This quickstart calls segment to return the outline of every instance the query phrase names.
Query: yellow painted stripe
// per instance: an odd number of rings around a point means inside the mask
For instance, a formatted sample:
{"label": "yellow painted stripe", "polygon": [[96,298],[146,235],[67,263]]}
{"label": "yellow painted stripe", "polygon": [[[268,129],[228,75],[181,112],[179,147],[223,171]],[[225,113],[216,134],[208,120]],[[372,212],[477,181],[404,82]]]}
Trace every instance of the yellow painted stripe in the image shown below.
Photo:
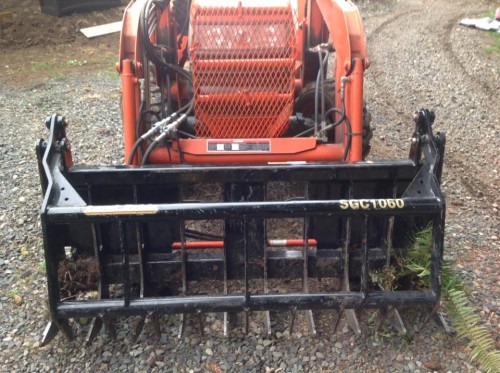
{"label": "yellow painted stripe", "polygon": [[101,206],[90,206],[82,208],[82,212],[87,216],[102,216],[109,215],[113,216],[126,215],[152,215],[158,213],[158,207],[154,205],[144,205],[139,204],[137,205],[123,205]]}

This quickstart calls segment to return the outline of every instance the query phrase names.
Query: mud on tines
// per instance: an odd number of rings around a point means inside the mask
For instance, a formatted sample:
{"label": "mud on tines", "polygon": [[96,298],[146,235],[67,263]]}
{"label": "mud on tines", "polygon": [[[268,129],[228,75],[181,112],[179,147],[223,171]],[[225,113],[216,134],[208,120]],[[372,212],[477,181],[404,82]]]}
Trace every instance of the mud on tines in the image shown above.
{"label": "mud on tines", "polygon": [[[203,0],[164,2],[141,0],[131,2],[125,12],[121,42],[119,69],[122,75],[124,140],[127,166],[74,166],[63,116],[54,115],[47,120],[49,138],[38,142],[37,153],[44,198],[41,212],[51,320],[42,336],[46,344],[60,332],[73,339],[72,319],[92,318],[86,338],[90,343],[104,328],[113,338],[118,317],[136,316],[131,339],[138,339],[147,317],[158,335],[161,331],[161,315],[181,314],[179,336],[184,334],[189,313],[202,324],[204,313],[219,313],[223,319],[222,333],[229,334],[236,314],[243,315],[244,329],[248,331],[250,315],[258,315],[271,335],[271,311],[290,313],[288,330],[293,331],[297,314],[304,318],[312,333],[316,333],[314,310],[336,310],[335,327],[344,315],[355,333],[361,333],[355,310],[376,309],[379,315],[376,328],[388,318],[402,333],[406,330],[397,309],[403,306],[429,307],[434,313],[440,297],[440,265],[442,256],[445,204],[439,188],[445,143],[443,134],[433,134],[434,114],[426,110],[417,111],[408,160],[365,162],[372,133],[369,114],[363,102],[363,72],[369,67],[360,16],[351,1],[325,0],[209,1]],[[406,256],[409,236],[430,225],[432,229],[431,282],[427,289],[413,289],[400,283],[397,289],[382,290],[370,281],[370,274],[399,262]]]}

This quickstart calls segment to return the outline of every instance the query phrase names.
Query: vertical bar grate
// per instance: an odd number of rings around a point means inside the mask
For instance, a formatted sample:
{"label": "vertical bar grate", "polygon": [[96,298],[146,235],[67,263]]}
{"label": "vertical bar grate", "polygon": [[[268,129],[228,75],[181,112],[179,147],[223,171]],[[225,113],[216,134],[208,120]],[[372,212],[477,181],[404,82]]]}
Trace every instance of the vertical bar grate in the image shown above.
{"label": "vertical bar grate", "polygon": [[120,250],[122,257],[122,270],[123,284],[124,304],[127,308],[130,304],[131,294],[130,273],[129,260],[129,256],[126,245],[125,230],[125,223],[122,221],[120,219],[118,223],[119,233]]}

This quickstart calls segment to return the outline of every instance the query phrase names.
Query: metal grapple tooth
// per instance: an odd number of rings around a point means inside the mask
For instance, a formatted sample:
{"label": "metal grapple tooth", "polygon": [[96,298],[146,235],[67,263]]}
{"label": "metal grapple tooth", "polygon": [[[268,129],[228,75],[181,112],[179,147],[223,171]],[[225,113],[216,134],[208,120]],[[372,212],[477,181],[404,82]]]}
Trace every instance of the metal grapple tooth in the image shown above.
{"label": "metal grapple tooth", "polygon": [[[318,335],[317,334],[313,315],[312,310],[304,310],[305,314],[306,320],[310,333],[314,336]],[[290,312],[289,321],[289,331],[290,335],[294,332],[297,310],[293,308]]]}
{"label": "metal grapple tooth", "polygon": [[[187,323],[188,314],[181,314],[181,322],[179,330],[178,337],[180,339],[184,337]],[[204,335],[204,313],[202,312],[197,312],[198,324],[199,332],[201,337],[205,336]]]}
{"label": "metal grapple tooth", "polygon": [[224,312],[224,321],[223,332],[225,337],[227,337],[230,335],[230,331],[235,328],[239,324],[238,317],[238,313],[236,312]]}
{"label": "metal grapple tooth", "polygon": [[43,333],[41,341],[41,346],[44,346],[51,342],[57,335],[61,331],[66,339],[71,342],[74,338],[74,334],[73,329],[67,320],[61,319],[59,320],[53,320],[49,321]]}
{"label": "metal grapple tooth", "polygon": [[229,328],[230,330],[229,321],[229,314],[228,312],[224,312],[223,317],[223,333],[224,337],[228,337],[229,335]]}
{"label": "metal grapple tooth", "polygon": [[386,309],[380,309],[377,311],[375,311],[376,317],[375,323],[375,327],[374,327],[376,332],[380,331],[384,323],[387,318],[387,313],[388,313]]}
{"label": "metal grapple tooth", "polygon": [[310,332],[313,336],[316,336],[317,334],[314,318],[312,311],[313,310],[306,310],[306,318],[307,322]]}
{"label": "metal grapple tooth", "polygon": [[435,319],[438,324],[442,327],[447,334],[453,334],[454,332],[454,331],[450,326],[446,320],[443,313],[441,312],[437,312],[435,316]]}
{"label": "metal grapple tooth", "polygon": [[139,316],[134,323],[132,330],[131,340],[132,344],[135,344],[140,336],[144,327],[145,323],[145,317],[143,316]]}
{"label": "metal grapple tooth", "polygon": [[340,309],[336,318],[335,322],[333,326],[333,334],[335,334],[338,328],[338,326],[342,317],[344,309]]}
{"label": "metal grapple tooth", "polygon": [[249,333],[249,312],[247,311],[244,312],[245,318],[244,331],[245,335],[248,335]]}
{"label": "metal grapple tooth", "polygon": [[155,335],[159,340],[161,337],[161,328],[159,315],[157,313],[153,313],[150,315],[150,319],[154,329]]}
{"label": "metal grapple tooth", "polygon": [[361,335],[362,334],[357,317],[354,310],[352,309],[347,309],[343,311],[345,315],[348,323],[353,332],[357,335]]}
{"label": "metal grapple tooth", "polygon": [[102,320],[102,318],[98,317],[92,319],[86,338],[85,343],[87,346],[91,344],[93,342],[100,332],[104,324]]}
{"label": "metal grapple tooth", "polygon": [[187,318],[187,314],[181,314],[181,322],[179,327],[178,338],[181,339],[184,337],[185,330],[186,326]]}
{"label": "metal grapple tooth", "polygon": [[117,339],[116,328],[116,323],[114,319],[109,316],[103,316],[102,318],[103,324],[104,322],[105,329],[107,333],[110,337],[111,339],[115,340]]}
{"label": "metal grapple tooth", "polygon": [[62,319],[57,321],[58,326],[63,334],[67,341],[72,341],[75,337],[73,329],[67,320]]}
{"label": "metal grapple tooth", "polygon": [[267,335],[269,338],[272,334],[272,331],[270,315],[270,311],[265,311],[265,321],[267,333]]}
{"label": "metal grapple tooth", "polygon": [[204,314],[202,312],[198,312],[198,320],[200,336],[203,337],[204,337]]}
{"label": "metal grapple tooth", "polygon": [[426,313],[425,310],[422,314],[421,319],[422,321],[418,329],[420,331],[427,325],[429,321],[434,320],[438,326],[442,328],[448,334],[453,334],[453,329],[449,325],[445,318],[443,313],[439,312],[439,308],[440,304],[438,302],[431,310]]}
{"label": "metal grapple tooth", "polygon": [[390,319],[391,323],[396,330],[402,335],[406,335],[407,334],[407,330],[404,324],[400,314],[398,310],[397,309],[393,309],[393,313]]}
{"label": "metal grapple tooth", "polygon": [[290,311],[289,322],[289,330],[290,336],[293,332],[295,324],[296,312],[296,311],[297,310],[293,309]]}
{"label": "metal grapple tooth", "polygon": [[406,335],[407,331],[402,319],[398,310],[394,308],[383,308],[379,310],[375,326],[375,330],[378,332],[386,320],[388,320],[393,328],[401,335]]}
{"label": "metal grapple tooth", "polygon": [[53,321],[49,321],[43,333],[41,341],[41,346],[44,346],[51,342],[57,335],[59,332],[59,328]]}

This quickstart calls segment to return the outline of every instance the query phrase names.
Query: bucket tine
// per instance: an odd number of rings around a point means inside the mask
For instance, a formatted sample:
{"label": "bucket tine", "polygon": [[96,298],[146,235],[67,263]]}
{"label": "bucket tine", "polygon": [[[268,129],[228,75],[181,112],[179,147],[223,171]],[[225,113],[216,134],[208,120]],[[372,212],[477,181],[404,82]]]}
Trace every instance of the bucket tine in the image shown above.
{"label": "bucket tine", "polygon": [[179,329],[178,338],[181,339],[184,337],[185,330],[187,317],[187,314],[181,314],[181,321]]}
{"label": "bucket tine", "polygon": [[[308,253],[309,249],[308,242],[309,237],[308,233],[309,225],[309,219],[305,216],[303,224],[303,239],[304,243],[302,248],[303,268],[303,292],[308,294],[309,290],[309,286],[308,257]],[[309,329],[312,335],[316,336],[316,330],[312,310],[306,310],[306,318]],[[305,193],[308,199],[308,184],[306,184],[306,188]]]}
{"label": "bucket tine", "polygon": [[[345,239],[343,247],[343,257],[344,261],[343,266],[343,270],[342,289],[348,292],[350,291],[349,274],[349,250],[351,235],[351,217],[347,217],[345,220],[345,235],[344,239]],[[346,309],[341,313],[344,313],[346,317],[348,324],[352,330],[356,335],[361,335],[361,331],[357,317],[353,309]],[[352,182],[349,186],[348,194],[348,198],[353,198],[353,187]]]}
{"label": "bucket tine", "polygon": [[348,323],[353,332],[357,335],[361,335],[362,334],[357,317],[354,310],[352,309],[347,309],[344,311]]}
{"label": "bucket tine", "polygon": [[123,294],[124,304],[127,308],[130,304],[131,296],[130,269],[129,262],[129,256],[125,240],[126,240],[125,227],[125,223],[121,219],[118,223],[119,233],[119,239],[120,249],[122,257],[122,266],[123,288]]}
{"label": "bucket tine", "polygon": [[204,313],[202,312],[198,312],[198,320],[200,336],[203,337],[204,337]]}
{"label": "bucket tine", "polygon": [[[187,255],[186,246],[185,225],[185,221],[181,220],[179,223],[179,230],[181,245],[181,258],[182,264],[181,262],[182,280],[182,294],[185,296],[187,292]],[[179,339],[183,338],[185,330],[187,318],[187,314],[181,314],[181,322],[179,331],[178,336]],[[181,192],[182,195],[182,189]]]}
{"label": "bucket tine", "polygon": [[391,325],[397,330],[400,335],[405,335],[407,334],[407,330],[405,326],[398,310],[394,308],[392,314],[390,318]]}
{"label": "bucket tine", "polygon": [[[244,217],[243,222],[243,235],[244,267],[244,284],[245,300],[245,304],[248,304],[249,299],[250,295],[249,288],[248,265],[248,261],[249,257],[248,253],[247,234],[247,227],[248,221],[246,217]],[[249,331],[249,315],[248,311],[245,311],[244,314],[245,321],[244,326],[244,332],[246,336]]]}
{"label": "bucket tine", "polygon": [[375,330],[378,331],[380,330],[386,320],[390,322],[391,326],[401,335],[407,335],[407,330],[397,309],[393,308],[380,308],[378,314],[375,326]]}
{"label": "bucket tine", "polygon": [[[227,248],[225,244],[224,243],[223,252],[223,278],[224,284],[223,282],[224,290],[224,295],[228,296],[228,280],[227,259]],[[224,312],[223,334],[226,337],[228,337],[230,332],[231,324],[231,314],[228,312]]]}
{"label": "bucket tine", "polygon": [[444,329],[445,333],[449,334],[453,334],[453,331],[444,317],[443,313],[439,312],[439,308],[440,304],[438,303],[424,317],[420,317],[424,319],[419,328],[419,330],[421,330],[430,322],[428,321],[434,320],[438,325]]}
{"label": "bucket tine", "polygon": [[[181,314],[181,323],[179,329],[178,338],[181,339],[184,337],[186,329],[188,316],[190,314]],[[204,337],[204,313],[200,312],[197,312],[198,325],[199,331],[201,337]]]}
{"label": "bucket tine", "polygon": [[229,316],[228,312],[224,312],[223,317],[223,334],[226,338],[229,334]]}
{"label": "bucket tine", "polygon": [[98,317],[94,318],[93,318],[89,329],[86,338],[86,343],[84,343],[88,346],[93,342],[100,332],[103,326],[103,323],[102,318]]}
{"label": "bucket tine", "polygon": [[43,346],[47,344],[54,339],[57,335],[59,331],[63,334],[67,341],[71,341],[74,339],[74,335],[72,327],[69,324],[67,320],[62,319],[57,321],[51,320],[47,325],[45,329],[42,337],[41,344]]}
{"label": "bucket tine", "polygon": [[117,338],[116,329],[116,324],[114,319],[108,316],[103,316],[102,318],[105,328],[106,331],[110,337],[114,340],[118,339]]}
{"label": "bucket tine", "polygon": [[453,331],[444,317],[444,314],[441,312],[437,312],[435,316],[435,319],[438,324],[443,327],[443,328],[447,334],[453,334]]}
{"label": "bucket tine", "polygon": [[265,311],[265,320],[267,335],[270,336],[272,335],[272,331],[270,315],[270,311]]}
{"label": "bucket tine", "polygon": [[430,320],[436,316],[439,308],[439,303],[435,306],[426,314],[423,313],[421,317],[423,320],[419,329],[421,330]]}
{"label": "bucket tine", "polygon": [[[269,293],[268,274],[268,249],[267,245],[264,245],[264,256],[263,275],[263,279],[264,293],[267,294]],[[268,310],[264,312],[264,317],[266,328],[267,335],[270,336],[272,335],[272,328],[271,324],[270,311]],[[266,233],[267,231],[267,220],[265,220],[266,228]]]}
{"label": "bucket tine", "polygon": [[378,332],[382,327],[388,316],[388,310],[385,308],[380,308],[378,311],[377,317],[375,323],[375,331]]}
{"label": "bucket tine", "polygon": [[296,309],[295,308],[290,311],[289,329],[290,336],[293,333],[294,329],[296,313]]}
{"label": "bucket tine", "polygon": [[57,335],[59,332],[59,328],[53,321],[49,321],[46,327],[42,336],[41,343],[42,347],[46,345],[52,341]]}
{"label": "bucket tine", "polygon": [[361,291],[366,295],[368,291],[368,278],[369,271],[368,248],[368,215],[365,215],[363,219],[362,240],[362,249],[361,280],[361,287],[360,285]]}
{"label": "bucket tine", "polygon": [[312,310],[307,310],[306,313],[306,318],[309,329],[313,336],[316,336],[317,334],[313,315]]}
{"label": "bucket tine", "polygon": [[57,321],[58,325],[61,330],[62,333],[68,342],[73,340],[75,336],[73,330],[73,329],[66,319],[62,319]]}
{"label": "bucket tine", "polygon": [[[135,225],[137,250],[139,261],[139,276],[140,282],[139,295],[140,299],[144,297],[145,289],[145,266],[143,254],[144,247],[143,240],[142,227],[140,223],[136,221]],[[135,183],[133,186],[134,200],[135,205],[139,202],[138,199],[137,185]]]}
{"label": "bucket tine", "polygon": [[[390,308],[380,308],[379,311],[376,322],[375,329],[377,332],[382,327],[384,322],[388,320],[395,330],[397,330],[400,335],[405,335],[407,331],[398,310],[392,307]],[[386,250],[385,257],[386,255],[386,268],[389,268],[391,264],[391,257],[393,249],[393,237],[395,218],[394,216],[390,216],[387,221]],[[393,183],[392,190],[392,197],[393,199],[397,198],[397,187],[396,183]]]}
{"label": "bucket tine", "polygon": [[245,335],[248,335],[249,333],[249,312],[247,311],[244,312],[245,316],[245,320],[244,331]]}
{"label": "bucket tine", "polygon": [[[100,300],[101,299],[109,297],[109,289],[106,285],[102,262],[102,245],[99,225],[92,223],[91,228],[92,239],[94,250],[94,254],[99,272],[98,295]],[[105,316],[101,315],[102,316],[97,317],[92,320],[91,325],[86,338],[86,345],[90,345],[95,339],[102,329],[103,325],[106,330]],[[92,195],[91,190],[89,185],[88,194],[89,203],[92,203]]]}
{"label": "bucket tine", "polygon": [[144,327],[145,323],[145,316],[141,316],[136,319],[136,320],[133,326],[132,331],[131,340],[132,344],[135,344],[140,336]]}
{"label": "bucket tine", "polygon": [[339,308],[338,315],[333,326],[333,333],[335,334],[338,328],[338,326],[342,317],[344,310]]}
{"label": "bucket tine", "polygon": [[155,335],[159,340],[161,337],[161,328],[159,315],[157,313],[153,313],[150,315],[150,319],[154,329]]}

